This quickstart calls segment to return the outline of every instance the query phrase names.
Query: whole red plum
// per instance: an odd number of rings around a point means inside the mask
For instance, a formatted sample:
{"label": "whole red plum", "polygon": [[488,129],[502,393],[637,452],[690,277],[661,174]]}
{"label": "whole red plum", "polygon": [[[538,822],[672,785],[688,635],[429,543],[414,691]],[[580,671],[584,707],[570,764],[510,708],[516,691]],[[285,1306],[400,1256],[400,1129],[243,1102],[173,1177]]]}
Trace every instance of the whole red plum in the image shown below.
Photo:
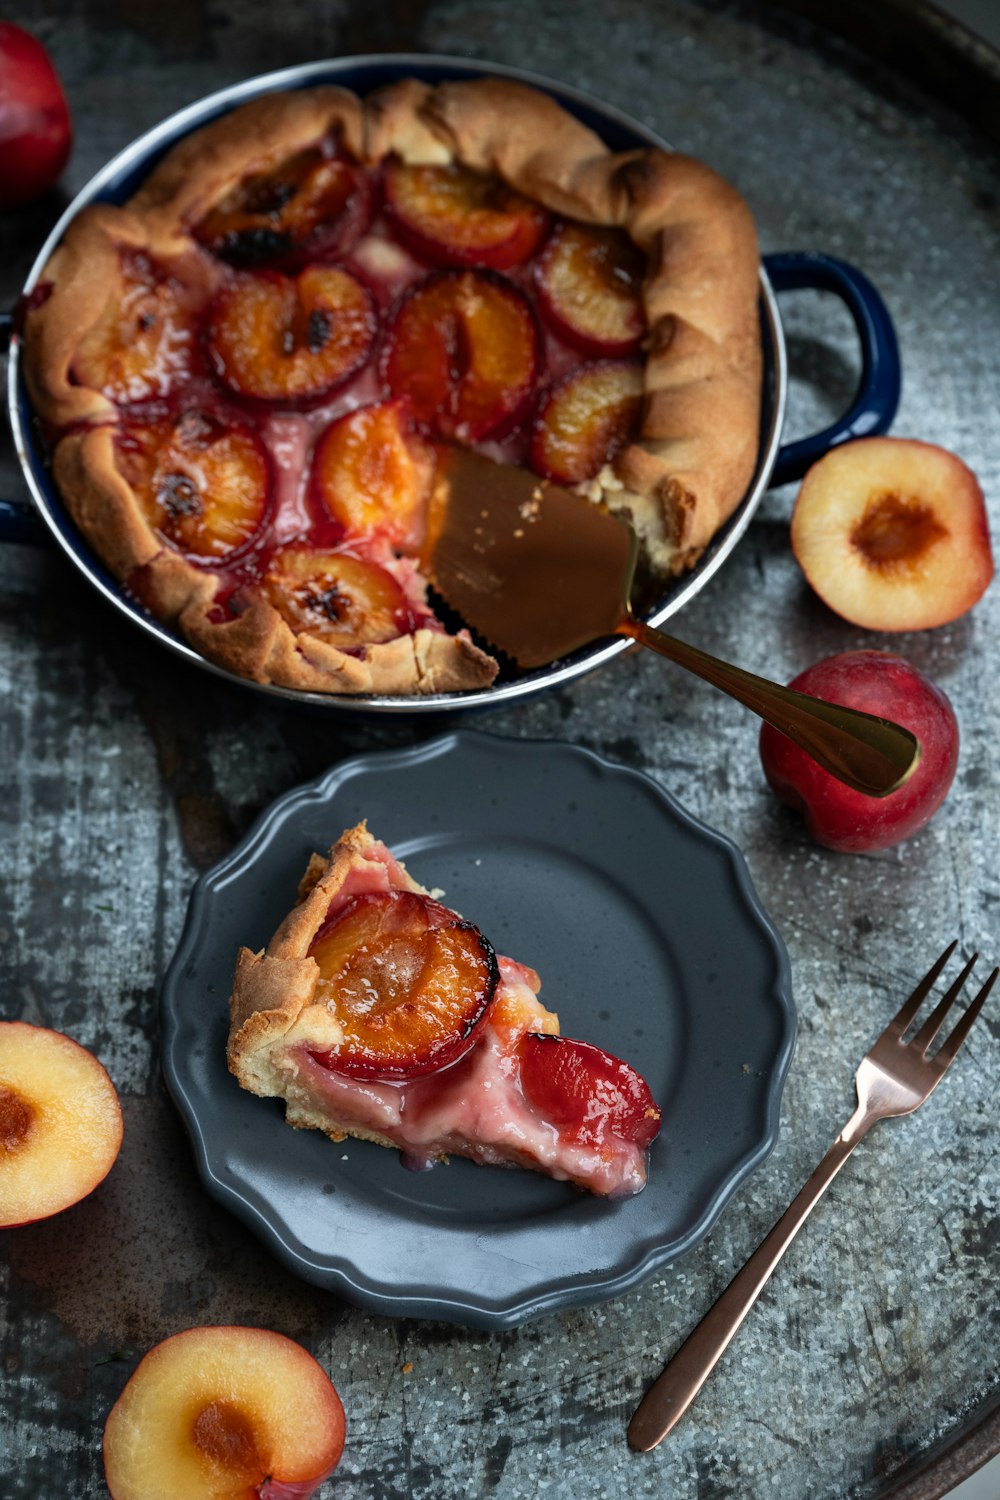
{"label": "whole red plum", "polygon": [[827,657],[801,673],[789,684],[793,689],[894,721],[917,735],[922,755],[916,770],[902,787],[882,798],[868,796],[845,786],[778,731],[765,724],[760,735],[760,755],[767,780],[779,798],[803,814],[809,832],[819,843],[837,851],[866,853],[894,846],[924,826],[942,803],[954,778],[959,750],[958,724],[948,698],[930,679],[902,657],[880,651],[862,650]]}
{"label": "whole red plum", "polygon": [[72,142],[71,119],[59,79],[43,44],[14,23],[0,21],[0,211],[15,208],[40,196],[54,183],[68,160]]}

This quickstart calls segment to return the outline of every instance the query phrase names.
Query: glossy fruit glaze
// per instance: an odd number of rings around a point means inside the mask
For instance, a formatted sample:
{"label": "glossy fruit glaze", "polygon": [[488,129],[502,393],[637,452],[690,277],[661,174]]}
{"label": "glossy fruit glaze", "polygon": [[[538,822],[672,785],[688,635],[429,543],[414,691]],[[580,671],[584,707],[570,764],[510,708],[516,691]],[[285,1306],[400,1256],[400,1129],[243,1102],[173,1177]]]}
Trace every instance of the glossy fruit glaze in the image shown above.
{"label": "glossy fruit glaze", "polygon": [[326,1008],[343,1027],[344,1039],[327,1062],[337,1070],[370,1079],[408,1078],[434,1072],[457,1061],[472,1045],[497,988],[498,974],[495,953],[479,931],[433,899],[413,892],[389,891],[358,896],[329,916],[309,948],[320,969],[319,990]]}
{"label": "glossy fruit glaze", "polygon": [[[219,578],[211,618],[223,623],[260,598],[275,603],[286,589],[299,597],[280,610],[294,630],[309,630],[346,649],[424,626],[437,629],[415,562],[423,537],[437,442],[457,442],[570,483],[591,479],[636,429],[641,401],[642,258],[623,234],[561,220],[490,177],[458,167],[362,166],[331,140],[238,182],[190,232],[190,249],[166,265],[131,249],[120,251],[123,290],[78,347],[71,378],[104,393],[119,410],[118,463],[163,544]],[[349,556],[352,565],[331,576],[333,553]],[[377,622],[358,629],[369,611]]]}

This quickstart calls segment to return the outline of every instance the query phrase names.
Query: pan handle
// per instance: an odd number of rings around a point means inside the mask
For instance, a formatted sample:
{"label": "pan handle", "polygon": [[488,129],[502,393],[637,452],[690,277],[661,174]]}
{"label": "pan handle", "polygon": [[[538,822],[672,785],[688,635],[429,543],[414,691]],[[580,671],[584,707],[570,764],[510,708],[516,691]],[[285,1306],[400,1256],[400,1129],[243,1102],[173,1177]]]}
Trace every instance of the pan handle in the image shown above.
{"label": "pan handle", "polygon": [[[51,534],[34,507],[30,502],[14,502],[0,498],[0,543],[6,542],[41,546],[50,545],[53,539]],[[6,352],[14,329],[15,320],[12,313],[0,312],[0,352]]]}
{"label": "pan handle", "polygon": [[11,543],[38,546],[49,546],[54,541],[51,533],[30,503],[16,503],[0,498],[0,543]]}
{"label": "pan handle", "polygon": [[773,487],[802,477],[810,465],[838,444],[858,437],[877,435],[887,431],[897,411],[901,386],[900,360],[896,333],[886,305],[871,281],[852,264],[826,254],[805,252],[785,252],[764,256],[764,265],[775,293],[806,289],[832,292],[844,302],[854,322],[861,343],[862,369],[858,391],[848,411],[840,419],[814,435],[783,445],[779,450],[770,481]]}

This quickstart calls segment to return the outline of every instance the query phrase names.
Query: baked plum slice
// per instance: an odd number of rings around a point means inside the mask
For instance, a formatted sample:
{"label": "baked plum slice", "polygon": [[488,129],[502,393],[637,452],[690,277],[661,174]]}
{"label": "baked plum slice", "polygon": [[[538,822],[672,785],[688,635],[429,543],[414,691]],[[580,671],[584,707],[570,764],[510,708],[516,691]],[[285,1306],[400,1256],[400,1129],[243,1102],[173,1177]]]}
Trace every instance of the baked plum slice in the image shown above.
{"label": "baked plum slice", "polygon": [[320,929],[309,950],[320,969],[319,993],[344,1030],[342,1045],[318,1057],[330,1069],[365,1079],[401,1080],[422,1076],[452,1064],[472,1046],[498,985],[498,967],[494,950],[476,927],[426,895],[393,891],[356,896]]}
{"label": "baked plum slice", "polygon": [[207,334],[208,352],[217,377],[231,392],[253,401],[293,407],[313,404],[351,379],[362,367],[372,351],[377,325],[373,300],[367,288],[355,277],[339,267],[312,265],[292,277],[273,271],[239,273],[216,295],[209,312]]}
{"label": "baked plum slice", "polygon": [[570,371],[550,389],[535,419],[530,452],[530,464],[539,473],[561,484],[575,484],[592,478],[636,433],[640,424],[644,387],[643,366],[633,361],[602,361]]}
{"label": "baked plum slice", "polygon": [[613,228],[599,228],[564,222],[556,228],[536,263],[535,276],[541,308],[557,333],[572,346],[590,356],[621,356],[637,353],[647,326],[640,293],[646,269],[645,257],[623,231]]}
{"label": "baked plum slice", "polygon": [[315,449],[310,481],[311,491],[318,510],[340,524],[348,535],[382,536],[400,551],[415,552],[422,541],[426,508],[434,473],[434,454],[430,446],[413,430],[408,399],[404,397],[355,409],[332,423],[322,435]]}
{"label": "baked plum slice", "polygon": [[123,253],[121,257],[121,289],[111,296],[101,316],[82,339],[72,362],[72,375],[79,384],[97,390],[118,404],[132,404],[166,396],[177,381],[188,375],[197,361],[198,317],[182,286],[143,254]]}
{"label": "baked plum slice", "polygon": [[524,415],[534,395],[539,358],[539,335],[535,314],[526,296],[509,280],[491,271],[445,271],[431,275],[405,292],[392,317],[383,357],[383,374],[393,395],[409,395],[415,422],[436,437],[468,444],[507,433]]}
{"label": "baked plum slice", "polygon": [[347,254],[369,225],[372,213],[372,193],[365,176],[346,161],[316,148],[299,153],[265,171],[246,177],[221,198],[194,230],[195,238],[217,257],[239,267],[282,266]]}
{"label": "baked plum slice", "polygon": [[175,419],[147,424],[125,424],[116,439],[116,465],[131,486],[148,523],[176,549],[197,560],[214,561],[242,551],[259,532],[271,506],[271,470],[267,452],[259,436],[250,427],[229,417],[222,419],[202,410],[191,410]]}
{"label": "baked plum slice", "polygon": [[418,256],[438,266],[480,266],[502,271],[523,262],[534,252],[549,227],[549,214],[539,205],[517,193],[496,175],[477,172],[456,163],[447,165],[411,165],[392,159],[384,170],[385,205],[401,241]]}
{"label": "baked plum slice", "polygon": [[272,558],[258,590],[296,633],[307,633],[340,650],[395,639],[409,627],[410,617],[405,595],[399,583],[386,569],[346,552],[287,546]]}
{"label": "baked plum slice", "polygon": [[549,1034],[527,1033],[521,1045],[520,1080],[525,1097],[559,1131],[560,1137],[577,1145],[600,1150],[612,1137],[631,1142],[645,1151],[660,1130],[660,1112],[643,1077],[626,1062],[589,1043]]}

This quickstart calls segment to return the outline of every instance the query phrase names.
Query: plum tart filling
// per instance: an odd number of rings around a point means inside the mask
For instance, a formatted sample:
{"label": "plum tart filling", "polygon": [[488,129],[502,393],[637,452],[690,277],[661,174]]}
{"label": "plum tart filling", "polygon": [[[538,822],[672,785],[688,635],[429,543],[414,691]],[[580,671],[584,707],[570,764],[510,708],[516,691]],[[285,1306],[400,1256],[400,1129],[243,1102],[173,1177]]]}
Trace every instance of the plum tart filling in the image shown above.
{"label": "plum tart filling", "polygon": [[[634,248],[624,235],[604,236],[544,212],[485,173],[388,162],[382,173],[317,149],[240,183],[198,224],[180,276],[141,254],[122,253],[124,295],[80,345],[73,373],[118,404],[124,428],[116,448],[119,470],[136,491],[140,509],[164,544],[204,568],[244,550],[252,533],[265,544],[244,583],[272,603],[289,626],[346,649],[390,639],[385,608],[366,626],[356,610],[334,631],[294,600],[300,563],[274,564],[275,549],[325,548],[340,532],[364,553],[367,539],[387,541],[395,554],[417,554],[435,458],[426,438],[457,442],[571,483],[592,478],[636,430],[641,410],[631,366],[609,364],[602,354],[636,348],[644,326]],[[228,429],[232,454],[217,497],[191,477],[187,463],[150,476],[135,456],[162,447],[170,423],[178,434],[193,430],[196,419]],[[242,612],[248,595],[221,574],[214,612],[220,621]],[[441,629],[425,606],[422,621]],[[277,596],[291,578],[284,608]]]}
{"label": "plum tart filling", "polygon": [[[757,244],[746,204],[706,166],[657,149],[617,154],[543,94],[494,80],[429,87],[409,79],[369,98],[320,89],[261,97],[204,126],[169,150],[126,205],[92,204],[75,218],[23,312],[26,380],[52,455],[54,476],[77,522],[118,579],[209,658],[256,680],[307,690],[390,693],[454,691],[488,685],[500,666],[461,629],[452,635],[428,607],[418,560],[437,443],[456,443],[575,487],[633,519],[654,574],[688,567],[743,495],[757,449],[760,383]],[[312,548],[323,570],[334,550],[396,578],[410,609],[387,609],[384,589],[370,622],[356,609],[301,608],[301,553]],[[231,453],[218,502],[185,461],[151,474],[122,455],[159,446],[170,423],[180,430],[193,412],[225,428]],[[249,430],[261,451],[235,434]]]}
{"label": "plum tart filling", "polygon": [[[326,1058],[304,1048],[290,1049],[285,1066],[295,1077],[295,1089],[319,1108],[329,1108],[338,1119],[392,1140],[411,1169],[425,1169],[453,1153],[484,1165],[534,1168],[558,1180],[573,1182],[600,1196],[632,1196],[645,1186],[648,1139],[633,1140],[610,1129],[599,1142],[581,1141],[566,1133],[531,1102],[523,1087],[521,1062],[515,1039],[487,1020],[471,1052],[458,1063],[424,1080],[401,1083],[358,1081],[339,1074]],[[503,979],[499,999],[524,1011],[526,995]],[[548,1014],[539,1006],[539,1022]],[[526,1031],[518,1036],[533,1039],[534,1034]]]}

